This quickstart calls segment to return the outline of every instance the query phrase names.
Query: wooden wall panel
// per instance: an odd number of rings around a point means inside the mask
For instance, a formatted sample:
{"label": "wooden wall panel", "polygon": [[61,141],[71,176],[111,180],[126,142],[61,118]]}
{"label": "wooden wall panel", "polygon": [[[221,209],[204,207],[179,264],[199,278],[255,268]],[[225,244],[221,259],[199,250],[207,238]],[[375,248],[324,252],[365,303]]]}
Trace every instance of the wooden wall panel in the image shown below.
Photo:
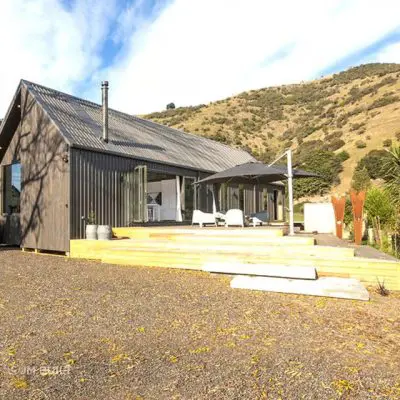
{"label": "wooden wall panel", "polygon": [[21,97],[21,124],[13,139],[13,147],[18,152],[17,157],[21,163],[21,226],[22,247],[61,251],[69,251],[69,169],[68,160],[64,157],[68,156],[68,147],[55,125],[51,121],[43,110],[24,88]]}

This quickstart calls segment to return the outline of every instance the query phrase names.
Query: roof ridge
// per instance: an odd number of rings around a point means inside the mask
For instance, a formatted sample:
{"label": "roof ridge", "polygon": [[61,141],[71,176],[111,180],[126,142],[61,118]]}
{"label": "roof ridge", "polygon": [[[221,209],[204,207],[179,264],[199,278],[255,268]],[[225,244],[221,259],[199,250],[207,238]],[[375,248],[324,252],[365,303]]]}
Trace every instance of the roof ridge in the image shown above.
{"label": "roof ridge", "polygon": [[80,102],[87,103],[96,106],[101,107],[101,104],[73,95],[70,94],[56,89],[51,88],[47,86],[30,81],[23,79],[20,81],[28,85],[32,85],[48,90],[52,92],[55,92],[63,96],[64,96],[78,100]]}
{"label": "roof ridge", "polygon": [[[137,115],[127,113],[113,108],[109,108],[109,112],[112,112],[135,120],[139,122],[154,124],[158,126],[182,133],[205,141],[214,143],[226,148],[239,150],[240,151],[245,151],[239,148],[234,147],[229,145],[212,139],[204,136],[197,135],[191,132],[187,132],[182,130],[147,119],[136,116]],[[74,99],[81,103],[101,108],[103,106],[99,103],[98,103],[55,89],[51,88],[47,86],[23,79],[20,80],[27,85],[32,85],[60,94],[61,96],[65,96],[69,98]]]}
{"label": "roof ridge", "polygon": [[[110,142],[104,143],[101,139],[101,120],[102,106],[97,103],[26,80],[22,79],[20,83],[26,89],[45,112],[69,145],[84,148],[89,150],[110,153],[140,159],[208,172],[216,172],[234,163],[241,163],[256,160],[249,153],[242,149],[219,142],[210,138],[164,125],[160,123],[110,108],[110,122],[114,121],[110,128]],[[162,147],[154,148],[140,147],[145,144],[149,145],[158,141]]]}

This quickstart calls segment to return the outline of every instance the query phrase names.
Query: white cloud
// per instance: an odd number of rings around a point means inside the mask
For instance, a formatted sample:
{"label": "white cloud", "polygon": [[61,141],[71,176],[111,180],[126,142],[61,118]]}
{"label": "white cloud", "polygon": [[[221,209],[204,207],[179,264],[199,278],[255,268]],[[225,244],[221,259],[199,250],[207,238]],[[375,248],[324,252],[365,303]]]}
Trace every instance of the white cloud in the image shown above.
{"label": "white cloud", "polygon": [[[250,88],[256,88],[309,79],[342,58],[375,42],[394,30],[399,25],[400,2],[393,0],[386,0],[366,2],[359,0],[307,0],[303,1],[285,0],[277,1],[261,0],[190,0],[174,0],[150,26],[143,27],[127,40],[124,50],[125,55],[117,64],[102,72],[110,80],[111,88],[110,95],[112,107],[132,113],[140,113],[163,109],[167,103],[174,101],[177,106],[204,103],[231,95]],[[270,62],[274,54],[282,53],[282,48],[290,50],[284,58]]]}
{"label": "white cloud", "polygon": [[387,46],[382,51],[377,54],[377,60],[380,62],[389,62],[400,63],[400,41],[399,43],[395,43]]}
{"label": "white cloud", "polygon": [[107,31],[115,9],[115,1],[99,2],[95,0],[77,0],[72,9],[67,11],[61,4],[61,0],[2,0],[0,4],[0,75],[2,79],[0,94],[0,116],[4,114],[21,78],[30,80],[62,90],[73,91],[75,84],[79,84],[100,67],[99,50],[102,42],[107,35]]}
{"label": "white cloud", "polygon": [[[21,77],[99,101],[99,82],[104,79],[110,79],[110,102],[112,107],[132,113],[141,113],[164,109],[167,103],[173,101],[177,106],[204,103],[226,97],[244,90],[310,79],[339,60],[377,41],[399,26],[400,2],[396,0],[365,1],[361,0],[279,0],[170,0],[165,7],[165,0],[138,0],[132,5],[116,0],[75,0],[71,9],[62,8],[61,0],[1,0],[0,5],[0,73],[2,77],[2,86],[0,90],[0,116],[4,114]],[[370,61],[399,62],[399,46],[394,44],[372,56],[364,58]],[[101,49],[106,39],[122,47],[110,66],[110,60],[106,60],[107,69],[102,69]],[[149,14],[149,4],[155,4],[156,11]]]}

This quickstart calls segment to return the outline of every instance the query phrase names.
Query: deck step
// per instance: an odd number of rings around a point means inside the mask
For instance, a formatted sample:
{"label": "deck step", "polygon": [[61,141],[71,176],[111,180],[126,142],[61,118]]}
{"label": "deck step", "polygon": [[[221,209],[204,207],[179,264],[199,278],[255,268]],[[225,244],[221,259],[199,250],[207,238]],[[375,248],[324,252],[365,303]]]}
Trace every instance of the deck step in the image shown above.
{"label": "deck step", "polygon": [[206,237],[216,237],[227,236],[234,237],[251,236],[274,237],[282,237],[284,233],[283,229],[275,228],[227,228],[223,227],[203,228],[198,227],[188,228],[147,228],[136,227],[132,228],[113,228],[113,235],[116,237],[126,237],[130,238],[147,237],[167,236],[174,237],[182,236],[189,237],[187,236]]}
{"label": "deck step", "polygon": [[237,261],[255,264],[265,263],[272,264],[277,264],[289,266],[322,267],[329,269],[330,267],[347,269],[351,268],[358,269],[367,266],[373,270],[381,271],[392,269],[393,265],[400,265],[400,264],[388,261],[360,258],[362,257],[350,257],[334,258],[329,256],[329,254],[320,256],[310,255],[302,255],[301,259],[296,255],[273,253],[275,254],[259,253],[253,252],[251,248],[244,251],[228,252],[195,250],[197,251],[183,251],[167,249],[145,249],[141,248],[135,249],[127,248],[129,249],[118,248],[120,249],[109,249],[100,253],[99,258],[103,259],[109,256],[117,256],[123,259],[141,259],[146,258],[180,260],[197,260],[205,262],[220,261],[232,262]]}
{"label": "deck step", "polygon": [[369,294],[365,287],[356,279],[337,278],[331,277],[320,278],[316,280],[303,280],[279,278],[261,277],[237,276],[231,280],[231,287],[234,288],[256,290],[283,293],[287,293],[338,298],[369,301]]}
{"label": "deck step", "polygon": [[203,266],[203,271],[209,272],[229,274],[254,275],[259,276],[289,278],[296,279],[317,280],[317,273],[315,267],[290,266],[279,264],[263,264],[223,263],[208,263]]}
{"label": "deck step", "polygon": [[169,252],[127,252],[109,251],[107,255],[100,258],[103,263],[136,266],[147,266],[192,269],[201,270],[207,263],[224,263],[233,264],[238,263],[251,265],[256,264],[313,267],[317,269],[318,276],[330,276],[348,278],[356,278],[369,285],[376,286],[378,281],[384,281],[386,287],[390,290],[400,290],[400,263],[380,260],[368,259],[356,257],[342,259],[314,258],[284,257],[278,258],[274,257],[258,256],[254,254],[246,255],[209,254],[206,252],[200,255],[186,254],[176,254]]}
{"label": "deck step", "polygon": [[158,252],[167,251],[171,253],[182,253],[195,254],[199,253],[204,254],[204,252],[211,253],[234,255],[239,254],[253,254],[262,255],[270,257],[283,255],[291,257],[322,257],[337,258],[354,257],[354,249],[350,248],[343,248],[324,246],[291,246],[279,248],[275,246],[270,246],[257,244],[250,247],[245,245],[237,246],[232,245],[206,244],[208,245],[194,243],[190,244],[179,244],[167,242],[149,242],[142,242],[130,243],[128,246],[120,244],[116,247],[111,247],[106,250],[123,252],[126,251],[141,251]]}
{"label": "deck step", "polygon": [[203,243],[201,244],[213,243],[239,245],[244,245],[263,244],[280,247],[285,246],[300,246],[307,245],[311,246],[315,245],[315,239],[312,237],[302,236],[304,237],[293,237],[289,236],[279,237],[261,237],[257,236],[251,237],[243,236],[245,237],[223,237],[225,236],[217,237],[202,237],[190,236],[186,237],[180,236],[166,237],[162,236],[151,238],[152,240],[163,239],[179,243]]}

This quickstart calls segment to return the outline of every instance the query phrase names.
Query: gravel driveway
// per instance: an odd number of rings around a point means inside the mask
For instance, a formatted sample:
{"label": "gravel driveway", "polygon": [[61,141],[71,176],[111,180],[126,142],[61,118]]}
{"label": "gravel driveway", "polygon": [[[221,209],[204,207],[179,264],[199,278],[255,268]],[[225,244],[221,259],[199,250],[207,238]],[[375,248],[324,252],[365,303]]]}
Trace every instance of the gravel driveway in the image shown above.
{"label": "gravel driveway", "polygon": [[373,293],[371,302],[361,302],[230,289],[228,278],[190,271],[112,266],[93,262],[69,260],[61,257],[29,254],[14,250],[0,250],[0,399],[259,399],[400,399],[400,296],[393,294],[385,298]]}

